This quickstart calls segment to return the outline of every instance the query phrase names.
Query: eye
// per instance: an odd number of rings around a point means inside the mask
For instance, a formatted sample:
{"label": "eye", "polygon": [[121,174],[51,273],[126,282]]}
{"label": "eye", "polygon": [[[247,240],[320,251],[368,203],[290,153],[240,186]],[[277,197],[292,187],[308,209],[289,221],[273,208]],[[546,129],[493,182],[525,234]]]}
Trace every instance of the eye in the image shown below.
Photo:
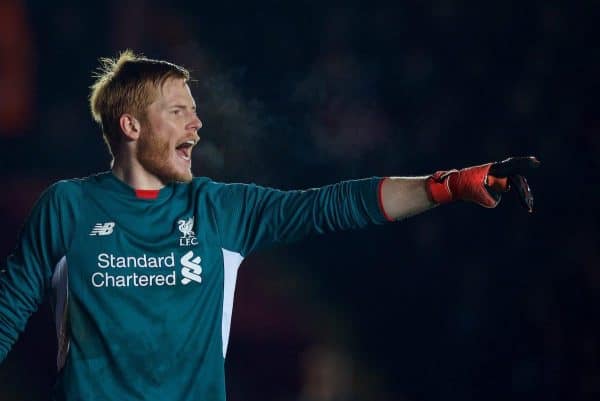
{"label": "eye", "polygon": [[180,115],[181,113],[181,109],[175,109],[170,112],[175,115]]}

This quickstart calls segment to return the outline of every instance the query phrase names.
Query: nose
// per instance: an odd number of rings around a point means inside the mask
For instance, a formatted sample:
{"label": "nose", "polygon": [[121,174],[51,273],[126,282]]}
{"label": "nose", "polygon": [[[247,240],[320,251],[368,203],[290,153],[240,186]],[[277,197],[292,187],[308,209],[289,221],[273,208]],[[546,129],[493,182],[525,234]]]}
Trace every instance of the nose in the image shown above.
{"label": "nose", "polygon": [[203,126],[202,122],[199,117],[198,117],[195,113],[192,121],[189,125],[190,130],[191,129],[194,129],[194,131],[198,131]]}

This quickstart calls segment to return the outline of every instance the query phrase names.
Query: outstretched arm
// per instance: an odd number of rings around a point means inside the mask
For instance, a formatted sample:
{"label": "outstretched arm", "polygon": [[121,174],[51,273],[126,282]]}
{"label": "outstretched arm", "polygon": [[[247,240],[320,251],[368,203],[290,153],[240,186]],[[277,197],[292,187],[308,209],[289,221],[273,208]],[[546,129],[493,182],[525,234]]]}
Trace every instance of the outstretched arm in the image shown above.
{"label": "outstretched arm", "polygon": [[496,206],[500,198],[500,192],[508,190],[510,185],[516,186],[529,210],[532,205],[531,193],[522,174],[528,163],[540,163],[533,158],[512,158],[502,162],[456,170],[439,172],[427,177],[390,177],[383,179],[376,177],[342,182],[308,190],[283,191],[246,184],[229,184],[211,183],[207,189],[214,209],[215,219],[220,228],[222,247],[245,256],[254,251],[276,243],[288,243],[309,235],[364,227],[370,224],[380,224],[416,214],[440,204],[456,200],[470,200],[488,208]]}

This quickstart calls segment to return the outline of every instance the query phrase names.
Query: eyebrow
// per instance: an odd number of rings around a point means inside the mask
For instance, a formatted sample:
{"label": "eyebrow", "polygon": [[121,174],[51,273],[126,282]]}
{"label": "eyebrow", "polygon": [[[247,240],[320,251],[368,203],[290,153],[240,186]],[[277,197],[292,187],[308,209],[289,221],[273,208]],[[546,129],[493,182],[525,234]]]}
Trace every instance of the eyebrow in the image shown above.
{"label": "eyebrow", "polygon": [[[168,106],[168,108],[173,109],[187,109],[188,107],[187,105],[179,104],[176,104]],[[190,108],[195,111],[196,109],[196,105],[194,105]]]}

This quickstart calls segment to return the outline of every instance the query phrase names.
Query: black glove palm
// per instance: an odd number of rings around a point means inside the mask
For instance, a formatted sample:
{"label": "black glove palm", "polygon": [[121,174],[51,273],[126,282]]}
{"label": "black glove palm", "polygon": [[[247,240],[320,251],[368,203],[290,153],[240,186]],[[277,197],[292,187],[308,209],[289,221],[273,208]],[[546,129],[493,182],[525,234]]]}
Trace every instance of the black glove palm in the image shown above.
{"label": "black glove palm", "polygon": [[[487,187],[492,190],[497,191],[508,191],[513,186],[516,190],[521,204],[530,214],[533,210],[533,196],[526,179],[523,174],[531,172],[532,169],[539,167],[541,163],[533,156],[527,157],[511,157],[499,162],[493,163],[490,167],[488,174],[488,178]],[[503,178],[508,178],[508,185],[505,180],[500,180]]]}

